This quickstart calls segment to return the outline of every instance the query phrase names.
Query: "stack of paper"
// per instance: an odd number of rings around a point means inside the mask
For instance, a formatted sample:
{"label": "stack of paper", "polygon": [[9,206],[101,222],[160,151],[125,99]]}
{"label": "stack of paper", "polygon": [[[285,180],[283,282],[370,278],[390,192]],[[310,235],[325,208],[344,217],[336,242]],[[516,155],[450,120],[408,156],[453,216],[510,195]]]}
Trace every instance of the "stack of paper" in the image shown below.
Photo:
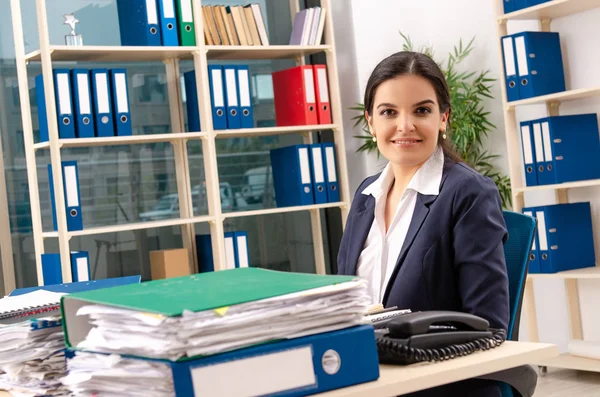
{"label": "stack of paper", "polygon": [[81,352],[77,352],[73,358],[68,360],[68,376],[62,379],[63,384],[68,387],[75,396],[90,396],[99,395],[105,397],[121,397],[125,394],[132,397],[144,397],[149,396],[158,397],[175,396],[171,367],[165,363],[143,360],[138,360],[123,358],[117,355],[106,355]]}

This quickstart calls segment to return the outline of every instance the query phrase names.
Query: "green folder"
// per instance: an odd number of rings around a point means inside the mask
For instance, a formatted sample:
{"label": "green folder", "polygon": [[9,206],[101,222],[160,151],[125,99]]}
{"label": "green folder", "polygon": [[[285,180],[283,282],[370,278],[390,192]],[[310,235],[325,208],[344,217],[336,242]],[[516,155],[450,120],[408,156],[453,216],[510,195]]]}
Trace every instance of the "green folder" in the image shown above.
{"label": "green folder", "polygon": [[196,46],[195,34],[195,30],[193,17],[192,0],[176,0],[177,4],[177,22],[181,46]]}
{"label": "green folder", "polygon": [[61,308],[66,345],[73,348],[85,338],[92,327],[87,316],[76,316],[78,308],[93,303],[143,312],[160,314],[169,317],[180,316],[184,310],[194,311],[217,310],[224,311],[230,306],[333,285],[354,280],[356,276],[321,275],[275,271],[257,268],[238,268],[175,278],[151,281],[142,283],[64,295],[61,299]]}

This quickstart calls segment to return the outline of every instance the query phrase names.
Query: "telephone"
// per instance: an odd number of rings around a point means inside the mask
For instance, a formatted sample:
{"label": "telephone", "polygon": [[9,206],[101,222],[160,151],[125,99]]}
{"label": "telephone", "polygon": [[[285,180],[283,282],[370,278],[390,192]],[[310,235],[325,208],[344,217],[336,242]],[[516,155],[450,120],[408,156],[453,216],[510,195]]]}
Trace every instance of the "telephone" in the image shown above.
{"label": "telephone", "polygon": [[382,327],[375,330],[380,363],[388,364],[399,364],[404,365],[424,361],[440,361],[470,354],[478,350],[487,350],[499,346],[506,338],[506,332],[502,329],[490,329],[488,321],[480,317],[468,313],[449,311],[424,311],[404,314],[392,318]]}

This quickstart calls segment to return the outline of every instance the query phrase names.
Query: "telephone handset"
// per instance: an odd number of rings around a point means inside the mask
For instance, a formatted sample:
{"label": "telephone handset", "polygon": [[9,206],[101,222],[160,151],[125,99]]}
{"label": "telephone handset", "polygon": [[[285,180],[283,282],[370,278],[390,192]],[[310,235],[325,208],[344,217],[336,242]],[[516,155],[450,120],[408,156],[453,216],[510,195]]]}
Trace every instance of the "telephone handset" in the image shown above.
{"label": "telephone handset", "polygon": [[405,314],[392,318],[383,328],[375,329],[380,362],[390,364],[409,364],[422,361],[440,361],[473,353],[478,350],[487,350],[498,346],[507,338],[504,329],[490,329],[488,321],[480,317],[468,313],[449,311],[424,311]]}

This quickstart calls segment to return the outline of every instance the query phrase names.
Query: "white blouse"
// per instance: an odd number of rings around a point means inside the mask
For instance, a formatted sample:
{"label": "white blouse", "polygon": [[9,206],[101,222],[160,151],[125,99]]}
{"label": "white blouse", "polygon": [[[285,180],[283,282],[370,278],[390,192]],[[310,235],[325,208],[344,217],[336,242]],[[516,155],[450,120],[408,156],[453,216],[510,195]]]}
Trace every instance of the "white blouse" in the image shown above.
{"label": "white blouse", "polygon": [[444,156],[442,149],[438,145],[438,148],[413,176],[401,198],[387,233],[385,231],[385,210],[387,195],[395,176],[389,162],[379,177],[361,192],[365,195],[372,195],[376,200],[374,220],[357,263],[357,276],[367,279],[369,293],[373,304],[382,302],[386,287],[396,264],[412,218],[418,193],[425,195],[438,195],[443,172]]}

